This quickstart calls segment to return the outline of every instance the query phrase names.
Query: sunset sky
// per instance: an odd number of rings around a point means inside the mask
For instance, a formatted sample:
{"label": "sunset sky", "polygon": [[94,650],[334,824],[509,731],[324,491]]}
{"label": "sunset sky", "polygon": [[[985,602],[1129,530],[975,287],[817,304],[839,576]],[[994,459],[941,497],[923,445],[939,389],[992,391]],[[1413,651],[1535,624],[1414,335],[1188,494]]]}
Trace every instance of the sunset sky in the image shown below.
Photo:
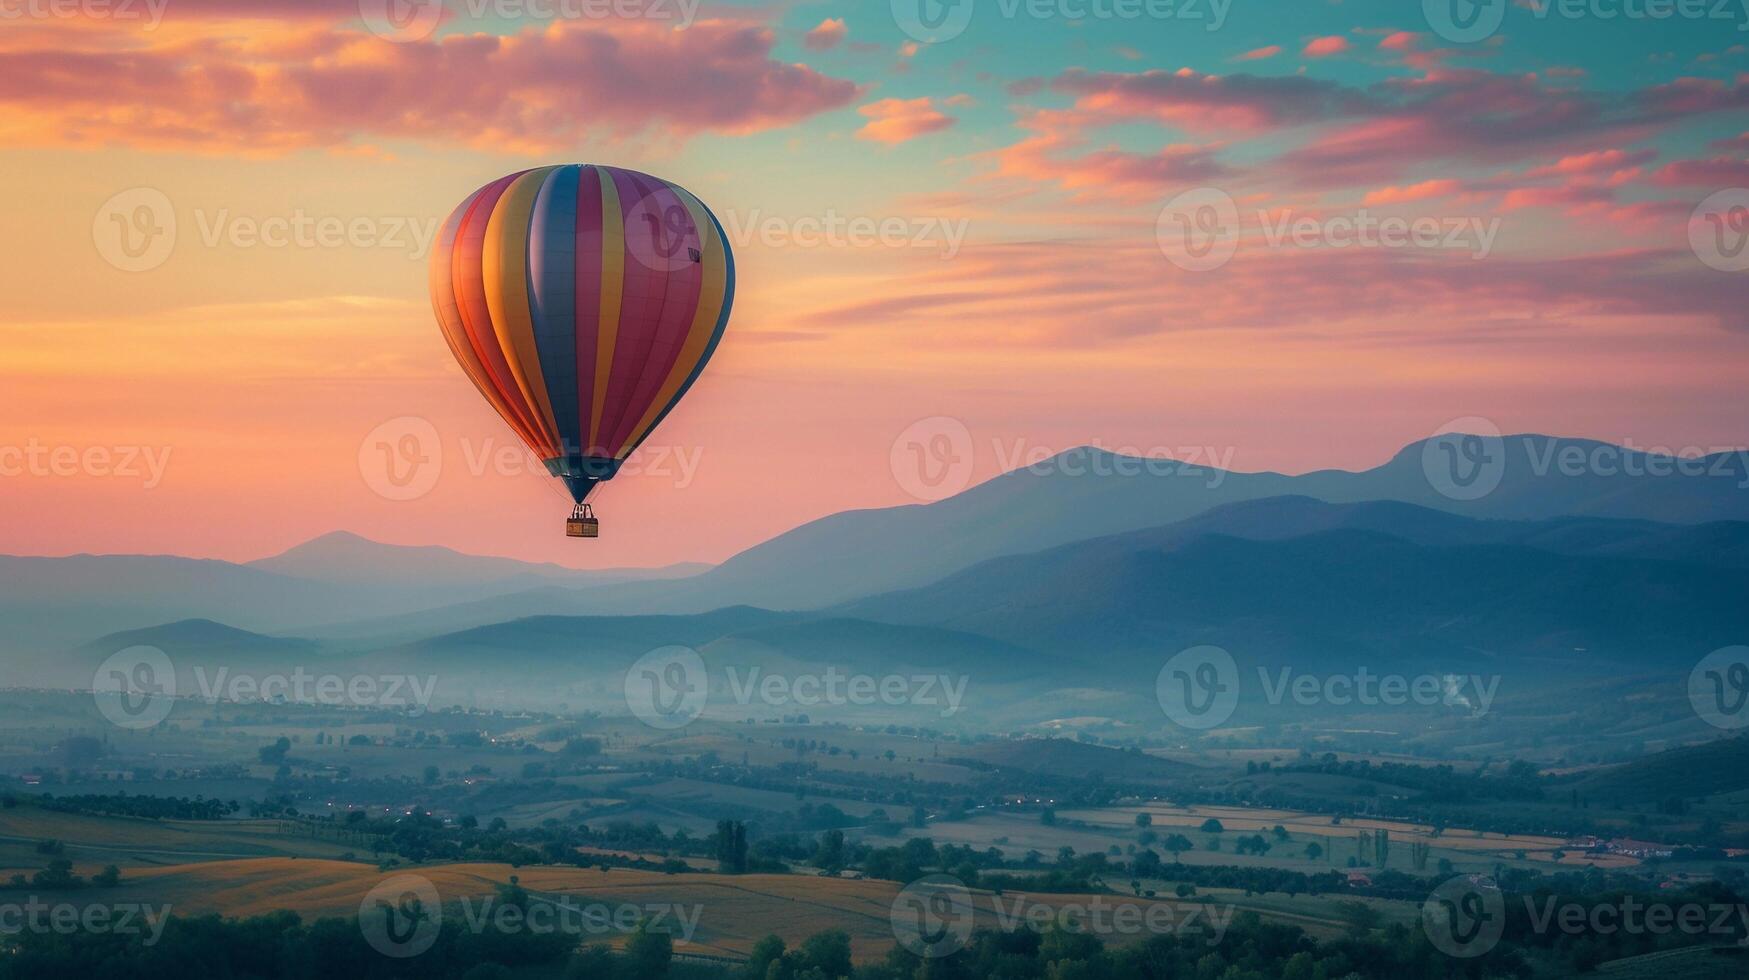
{"label": "sunset sky", "polygon": [[[797,524],[839,510],[917,502],[894,441],[966,428],[975,478],[1080,443],[1226,459],[1235,470],[1364,468],[1463,416],[1498,426],[1674,449],[1717,449],[1749,443],[1749,252],[1733,252],[1749,228],[1749,14],[1733,0],[1726,19],[1604,17],[1621,3],[1507,4],[1498,28],[1474,41],[1447,40],[1416,1],[962,0],[963,29],[919,41],[914,1],[738,4],[696,0],[570,0],[458,0],[391,31],[379,0],[164,0],[56,5],[18,0],[0,18],[0,151],[6,177],[5,318],[0,324],[0,553],[151,552],[252,560],[328,531],[591,567],[719,560]],[[696,193],[721,218],[739,265],[734,314],[712,366],[626,473],[598,493],[604,538],[578,543],[559,533],[569,503],[471,386],[445,347],[426,298],[426,243],[438,222],[477,186],[518,169],[579,160],[658,173]],[[1239,218],[1231,261],[1198,270],[1172,238],[1184,201],[1230,200]],[[1436,241],[1339,247],[1353,223],[1391,217],[1439,229]],[[383,478],[402,447],[425,461],[428,488]],[[886,233],[825,241],[816,229],[835,222]],[[1316,233],[1280,234],[1308,218]]]}

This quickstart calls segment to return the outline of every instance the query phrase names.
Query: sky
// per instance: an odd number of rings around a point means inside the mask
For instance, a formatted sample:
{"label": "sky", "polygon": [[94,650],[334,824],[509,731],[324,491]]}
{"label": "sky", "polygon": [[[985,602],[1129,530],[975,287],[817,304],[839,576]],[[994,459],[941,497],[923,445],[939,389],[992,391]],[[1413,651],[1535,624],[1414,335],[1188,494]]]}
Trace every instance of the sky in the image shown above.
{"label": "sky", "polygon": [[[1368,467],[1454,422],[1691,452],[1743,446],[1749,433],[1749,0],[1427,0],[984,0],[733,4],[694,0],[5,0],[0,3],[0,156],[6,177],[0,337],[0,553],[166,553],[248,561],[333,530],[589,568],[720,560],[798,524],[845,509],[919,503],[1078,444],[1208,461],[1245,471]],[[605,163],[654,173],[692,190],[722,220],[739,268],[733,318],[705,376],[596,501],[605,535],[584,543],[559,533],[569,501],[473,389],[446,348],[427,301],[425,257],[437,224],[479,185],[518,169],[559,162]]]}

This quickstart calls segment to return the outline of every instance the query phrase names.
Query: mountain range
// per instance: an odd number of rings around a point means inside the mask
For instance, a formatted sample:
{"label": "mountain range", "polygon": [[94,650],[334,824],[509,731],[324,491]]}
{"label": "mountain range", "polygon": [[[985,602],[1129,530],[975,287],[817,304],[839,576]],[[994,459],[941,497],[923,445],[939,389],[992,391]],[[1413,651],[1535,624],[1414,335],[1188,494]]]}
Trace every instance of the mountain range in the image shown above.
{"label": "mountain range", "polygon": [[24,675],[34,661],[77,648],[80,667],[104,651],[142,642],[218,660],[227,649],[349,657],[405,666],[485,664],[501,672],[613,671],[654,646],[683,643],[722,663],[896,663],[974,671],[1003,683],[1134,682],[1136,670],[1186,646],[1214,642],[1258,663],[1421,663],[1444,668],[1502,664],[1558,671],[1597,665],[1676,665],[1749,634],[1749,503],[1742,457],[1727,454],[1693,465],[1702,475],[1658,476],[1649,456],[1608,475],[1566,472],[1554,459],[1630,453],[1595,443],[1514,435],[1494,446],[1504,458],[1495,490],[1470,501],[1440,493],[1427,444],[1414,444],[1374,470],[1287,476],[1149,464],[1084,448],[1002,476],[935,504],[850,512],[809,523],[715,566],[590,572],[330,535],[268,559],[242,564],[169,557],[0,558],[0,617],[10,624],[8,660]]}

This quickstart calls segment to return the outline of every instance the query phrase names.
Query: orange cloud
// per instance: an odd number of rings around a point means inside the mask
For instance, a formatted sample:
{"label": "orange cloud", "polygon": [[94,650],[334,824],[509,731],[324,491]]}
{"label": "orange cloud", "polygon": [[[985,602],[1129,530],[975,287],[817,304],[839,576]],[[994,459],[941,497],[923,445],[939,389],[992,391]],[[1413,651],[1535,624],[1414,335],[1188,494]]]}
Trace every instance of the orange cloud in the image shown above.
{"label": "orange cloud", "polygon": [[825,51],[834,48],[846,38],[848,30],[843,18],[828,18],[823,20],[815,27],[806,32],[803,39],[804,46],[813,51]]}
{"label": "orange cloud", "polygon": [[1367,192],[1362,203],[1366,205],[1383,205],[1404,203],[1436,197],[1446,196],[1457,193],[1462,187],[1459,181],[1451,179],[1433,179],[1410,185],[1386,187]]}
{"label": "orange cloud", "polygon": [[856,132],[858,138],[895,145],[952,126],[957,120],[936,110],[930,96],[907,100],[892,98],[880,100],[860,107],[858,112],[870,120]]}
{"label": "orange cloud", "polygon": [[1235,57],[1233,61],[1249,61],[1262,60],[1274,57],[1280,54],[1283,49],[1278,45],[1269,45],[1253,49]]}
{"label": "orange cloud", "polygon": [[1306,44],[1303,50],[1303,54],[1309,57],[1325,57],[1347,52],[1350,48],[1350,44],[1346,37],[1337,35],[1316,38]]}

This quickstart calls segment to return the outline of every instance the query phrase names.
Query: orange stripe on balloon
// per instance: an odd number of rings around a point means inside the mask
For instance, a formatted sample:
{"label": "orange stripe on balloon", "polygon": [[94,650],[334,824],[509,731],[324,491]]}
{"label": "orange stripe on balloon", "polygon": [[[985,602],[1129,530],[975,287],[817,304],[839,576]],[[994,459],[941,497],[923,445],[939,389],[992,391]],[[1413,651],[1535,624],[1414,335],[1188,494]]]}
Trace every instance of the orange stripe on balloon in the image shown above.
{"label": "orange stripe on balloon", "polygon": [[530,449],[542,451],[542,439],[532,411],[517,385],[492,327],[482,268],[482,255],[488,218],[502,192],[518,174],[488,184],[462,218],[450,256],[453,291],[468,344],[484,371],[485,379],[502,407],[510,412],[513,428]]}
{"label": "orange stripe on balloon", "polygon": [[625,260],[625,237],[622,205],[611,172],[606,168],[598,168],[602,197],[601,225],[602,233],[602,263],[595,371],[589,429],[589,452],[608,452],[600,446],[602,419],[617,338],[624,284]]}
{"label": "orange stripe on balloon", "polygon": [[532,210],[543,182],[557,167],[543,167],[523,173],[503,192],[492,212],[485,231],[482,254],[484,290],[493,330],[517,385],[527,404],[534,408],[534,419],[543,441],[547,457],[560,455],[560,442],[535,339],[528,292],[527,245]]}

